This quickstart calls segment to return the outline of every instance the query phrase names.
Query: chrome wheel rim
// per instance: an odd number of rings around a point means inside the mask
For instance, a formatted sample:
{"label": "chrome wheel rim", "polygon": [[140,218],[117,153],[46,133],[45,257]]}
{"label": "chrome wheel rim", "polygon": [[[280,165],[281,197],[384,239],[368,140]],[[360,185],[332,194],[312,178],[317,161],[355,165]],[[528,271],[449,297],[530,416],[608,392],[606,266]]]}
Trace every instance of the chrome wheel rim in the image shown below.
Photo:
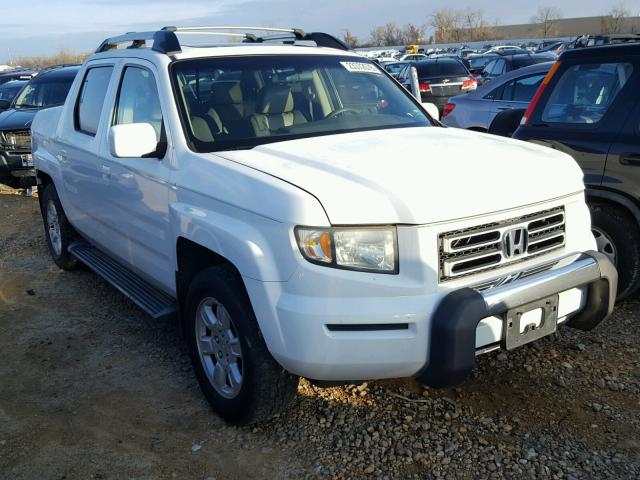
{"label": "chrome wheel rim", "polygon": [[236,398],[242,388],[243,376],[243,364],[242,349],[235,326],[227,309],[216,299],[209,297],[203,300],[199,305],[196,312],[195,330],[197,346],[200,360],[209,381],[218,394],[228,399]]}
{"label": "chrome wheel rim", "polygon": [[596,241],[598,251],[606,256],[611,260],[614,265],[617,265],[617,250],[613,241],[610,236],[603,231],[597,228],[592,227],[592,231]]}
{"label": "chrome wheel rim", "polygon": [[49,200],[47,207],[47,212],[46,216],[48,233],[49,238],[56,257],[62,254],[62,240],[58,213],[55,205],[53,201]]}

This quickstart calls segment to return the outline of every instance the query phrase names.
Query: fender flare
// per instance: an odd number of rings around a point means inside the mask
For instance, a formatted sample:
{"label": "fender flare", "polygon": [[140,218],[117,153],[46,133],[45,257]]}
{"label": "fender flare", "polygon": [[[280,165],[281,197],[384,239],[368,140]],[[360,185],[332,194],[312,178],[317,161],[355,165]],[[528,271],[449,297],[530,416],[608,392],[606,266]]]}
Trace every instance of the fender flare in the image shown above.
{"label": "fender flare", "polygon": [[621,194],[607,190],[592,188],[587,188],[585,192],[588,204],[590,199],[602,199],[612,203],[617,204],[626,209],[634,218],[637,224],[640,225],[640,207],[631,199]]}
{"label": "fender flare", "polygon": [[[170,206],[170,221],[174,239],[183,238],[205,248],[229,261],[242,276],[261,281],[287,281],[293,274],[297,267],[293,242],[293,230],[283,223],[246,212],[237,212],[233,215],[228,215],[223,211],[215,211],[196,208],[184,203],[175,203]],[[176,271],[178,267],[178,259],[174,258]]]}

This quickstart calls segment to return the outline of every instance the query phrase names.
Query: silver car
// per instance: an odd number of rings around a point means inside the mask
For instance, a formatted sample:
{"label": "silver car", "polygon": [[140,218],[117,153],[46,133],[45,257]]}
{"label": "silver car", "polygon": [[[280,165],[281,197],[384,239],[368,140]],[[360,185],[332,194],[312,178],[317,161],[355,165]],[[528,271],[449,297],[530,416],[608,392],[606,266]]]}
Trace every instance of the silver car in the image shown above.
{"label": "silver car", "polygon": [[448,126],[486,132],[492,121],[499,112],[510,109],[527,107],[542,81],[552,66],[554,62],[546,62],[518,69],[501,76],[469,93],[450,98],[442,115],[442,122]]}

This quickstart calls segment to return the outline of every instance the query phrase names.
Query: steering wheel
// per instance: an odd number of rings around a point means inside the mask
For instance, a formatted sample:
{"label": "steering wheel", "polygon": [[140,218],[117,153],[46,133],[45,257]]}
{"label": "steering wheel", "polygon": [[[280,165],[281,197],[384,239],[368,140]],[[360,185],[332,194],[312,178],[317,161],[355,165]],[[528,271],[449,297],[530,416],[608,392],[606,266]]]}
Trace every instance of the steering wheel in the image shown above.
{"label": "steering wheel", "polygon": [[339,117],[345,115],[345,114],[354,115],[361,114],[359,113],[361,112],[356,109],[347,107],[345,107],[334,111],[327,115],[326,119],[331,119]]}

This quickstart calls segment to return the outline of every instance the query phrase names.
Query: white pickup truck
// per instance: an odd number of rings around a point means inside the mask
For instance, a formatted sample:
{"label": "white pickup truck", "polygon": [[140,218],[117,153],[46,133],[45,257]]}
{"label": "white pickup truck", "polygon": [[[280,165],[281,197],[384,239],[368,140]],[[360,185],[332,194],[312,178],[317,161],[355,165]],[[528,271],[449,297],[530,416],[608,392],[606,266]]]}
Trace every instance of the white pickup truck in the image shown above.
{"label": "white pickup truck", "polygon": [[[249,423],[281,411],[294,396],[300,375],[320,385],[409,376],[433,388],[460,384],[473,370],[476,356],[495,349],[512,349],[552,333],[562,324],[589,331],[613,310],[617,279],[615,268],[596,248],[584,199],[581,170],[569,156],[531,144],[442,127],[419,102],[375,64],[350,51],[341,42],[325,34],[273,28],[261,37],[252,29],[168,27],[156,32],[134,33],[107,39],[82,67],[63,106],[41,111],[33,123],[33,151],[47,242],[56,265],[69,271],[82,261],[156,318],[176,315],[190,351],[196,376],[214,410],[230,422]],[[239,37],[242,43],[184,47],[178,39],[193,32],[210,39],[222,33]]]}

